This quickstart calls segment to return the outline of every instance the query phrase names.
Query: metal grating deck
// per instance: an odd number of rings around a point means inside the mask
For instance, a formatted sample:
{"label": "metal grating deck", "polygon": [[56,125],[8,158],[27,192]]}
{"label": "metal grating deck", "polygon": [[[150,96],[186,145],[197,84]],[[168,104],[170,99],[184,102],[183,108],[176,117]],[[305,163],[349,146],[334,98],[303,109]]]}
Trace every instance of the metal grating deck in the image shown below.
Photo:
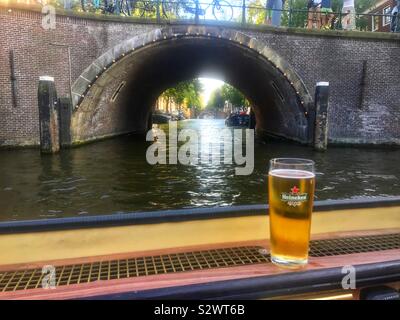
{"label": "metal grating deck", "polygon": [[[109,280],[190,271],[262,263],[270,263],[270,257],[262,247],[253,246],[198,251],[116,260],[61,266],[57,266],[55,270],[56,286],[87,283],[99,280]],[[310,257],[320,257],[396,249],[400,249],[400,234],[388,234],[383,235],[343,238],[311,241],[310,248]],[[25,270],[0,272],[0,292],[41,288],[44,275],[40,268]]]}
{"label": "metal grating deck", "polygon": [[315,240],[310,242],[310,255],[313,257],[320,257],[342,255],[358,253],[380,251],[400,248],[400,234],[387,234],[385,235],[363,236],[357,237],[343,238],[320,240]]}

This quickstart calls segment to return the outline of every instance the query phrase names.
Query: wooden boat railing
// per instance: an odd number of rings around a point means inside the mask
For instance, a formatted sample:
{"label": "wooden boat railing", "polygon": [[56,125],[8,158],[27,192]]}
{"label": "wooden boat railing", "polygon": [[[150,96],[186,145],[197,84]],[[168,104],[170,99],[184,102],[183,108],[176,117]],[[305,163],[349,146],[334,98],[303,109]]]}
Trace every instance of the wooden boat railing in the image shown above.
{"label": "wooden boat railing", "polygon": [[[0,222],[0,234],[37,231],[50,231],[82,228],[117,226],[135,224],[149,224],[167,222],[174,222],[195,220],[258,215],[263,214],[267,214],[268,208],[268,204],[256,204],[254,205],[244,205],[221,207],[215,207],[197,208],[166,210],[138,212],[120,212],[115,214],[88,216],[71,217],[47,219],[41,219],[18,221],[10,221]],[[314,201],[314,211],[318,212],[349,209],[380,208],[385,207],[400,206],[400,196],[396,197],[379,197],[360,199],[330,200]]]}

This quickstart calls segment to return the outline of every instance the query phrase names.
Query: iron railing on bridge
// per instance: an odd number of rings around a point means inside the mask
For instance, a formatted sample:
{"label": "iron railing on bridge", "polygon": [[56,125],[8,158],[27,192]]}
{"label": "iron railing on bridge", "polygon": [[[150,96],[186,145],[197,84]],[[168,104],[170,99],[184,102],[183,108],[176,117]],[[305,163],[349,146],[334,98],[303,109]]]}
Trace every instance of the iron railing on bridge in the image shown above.
{"label": "iron railing on bridge", "polygon": [[350,22],[348,29],[354,29],[362,31],[383,31],[377,26],[384,27],[384,31],[400,32],[400,17],[396,11],[400,6],[400,0],[397,0],[397,7],[392,8],[384,13],[366,13],[352,12],[344,13],[340,11],[336,12],[326,8],[314,10],[309,10],[308,0],[287,0],[282,9],[267,9],[266,3],[270,0],[24,0],[29,2],[36,1],[42,3],[52,4],[65,9],[88,13],[124,16],[155,20],[159,22],[183,20],[199,23],[206,21],[231,22],[241,24],[271,24],[271,16],[278,12],[279,22],[277,26],[320,29],[347,29],[343,22]]}

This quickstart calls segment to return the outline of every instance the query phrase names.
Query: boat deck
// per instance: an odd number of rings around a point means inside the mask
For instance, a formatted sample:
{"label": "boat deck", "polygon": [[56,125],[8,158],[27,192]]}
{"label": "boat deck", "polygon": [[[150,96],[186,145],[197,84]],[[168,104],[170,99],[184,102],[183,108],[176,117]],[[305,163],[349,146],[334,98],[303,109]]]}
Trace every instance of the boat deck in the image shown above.
{"label": "boat deck", "polygon": [[[159,213],[137,214],[105,218],[65,219],[42,221],[0,223],[0,299],[103,299],[182,298],[271,298],[324,295],[351,298],[356,298],[360,287],[391,282],[394,287],[400,287],[400,205],[398,200],[381,203],[364,203],[345,207],[337,204],[317,203],[313,219],[309,264],[302,269],[284,269],[271,263],[269,254],[268,219],[264,206],[234,208],[230,210],[224,209],[203,210]],[[357,287],[353,290],[343,290],[342,279],[352,267],[356,271]],[[46,289],[41,286],[48,278],[42,269],[46,264],[54,267],[55,289]]]}
{"label": "boat deck", "polygon": [[[302,275],[315,271],[330,270],[348,265],[369,267],[372,276],[374,264],[384,262],[394,269],[394,274],[388,273],[389,280],[395,280],[400,272],[400,228],[392,230],[379,230],[364,232],[350,232],[320,235],[311,241],[309,264],[304,268],[295,270],[279,268],[271,263],[267,243],[238,244],[226,247],[210,249],[195,248],[172,252],[154,252],[150,255],[141,256],[136,253],[104,257],[75,260],[73,264],[59,261],[55,265],[56,281],[56,289],[42,289],[43,274],[41,268],[24,265],[16,266],[14,270],[0,271],[0,299],[51,299],[104,298],[123,297],[127,295],[131,298],[151,298],[172,296],[170,291],[151,292],[152,289],[165,289],[198,284],[214,283],[229,280],[248,279],[258,277],[269,277],[271,282],[278,275],[293,279],[289,290],[291,294],[302,292],[298,287]],[[263,293],[265,298],[271,294]]]}

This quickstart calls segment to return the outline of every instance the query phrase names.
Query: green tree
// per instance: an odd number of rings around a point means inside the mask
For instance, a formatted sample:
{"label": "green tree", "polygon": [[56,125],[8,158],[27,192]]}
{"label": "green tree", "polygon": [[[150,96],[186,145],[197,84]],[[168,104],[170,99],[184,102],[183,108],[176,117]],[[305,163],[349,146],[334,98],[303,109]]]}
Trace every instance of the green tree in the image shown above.
{"label": "green tree", "polygon": [[194,80],[180,82],[174,87],[170,88],[163,92],[161,96],[167,99],[167,100],[171,100],[181,107],[201,109],[201,99],[202,85],[198,79],[192,79]]}
{"label": "green tree", "polygon": [[[377,2],[376,0],[355,0],[355,9],[356,13],[362,13],[366,10],[373,7]],[[357,29],[363,30],[367,30],[368,24],[368,20],[372,18],[369,16],[361,16],[363,15],[356,17],[356,25]]]}
{"label": "green tree", "polygon": [[206,109],[216,112],[218,111],[222,111],[224,107],[225,101],[224,97],[223,97],[221,88],[217,88],[219,89],[214,90],[211,94],[207,104]]}
{"label": "green tree", "polygon": [[224,100],[229,102],[235,107],[242,107],[249,106],[249,102],[241,92],[232,86],[228,84],[224,84],[221,88],[221,93]]}
{"label": "green tree", "polygon": [[197,79],[195,79],[189,82],[188,82],[186,87],[184,91],[185,92],[185,96],[184,100],[188,108],[193,108],[193,107],[197,108],[201,108],[202,104],[201,97],[201,93],[203,89],[201,82]]}
{"label": "green tree", "polygon": [[247,7],[248,5],[247,12],[247,22],[253,24],[262,24],[265,22],[266,14],[266,8],[265,3],[261,0],[252,0],[248,2]]}
{"label": "green tree", "polygon": [[230,103],[235,107],[240,108],[249,106],[249,102],[241,92],[235,88],[228,84],[224,84],[223,86],[215,90],[211,93],[210,98],[207,104],[206,108],[213,111],[222,111],[226,102]]}
{"label": "green tree", "polygon": [[[306,27],[308,14],[307,7],[308,0],[286,0],[284,6],[284,10],[285,10],[282,14],[282,26],[291,27]],[[292,12],[289,11],[292,9]]]}

